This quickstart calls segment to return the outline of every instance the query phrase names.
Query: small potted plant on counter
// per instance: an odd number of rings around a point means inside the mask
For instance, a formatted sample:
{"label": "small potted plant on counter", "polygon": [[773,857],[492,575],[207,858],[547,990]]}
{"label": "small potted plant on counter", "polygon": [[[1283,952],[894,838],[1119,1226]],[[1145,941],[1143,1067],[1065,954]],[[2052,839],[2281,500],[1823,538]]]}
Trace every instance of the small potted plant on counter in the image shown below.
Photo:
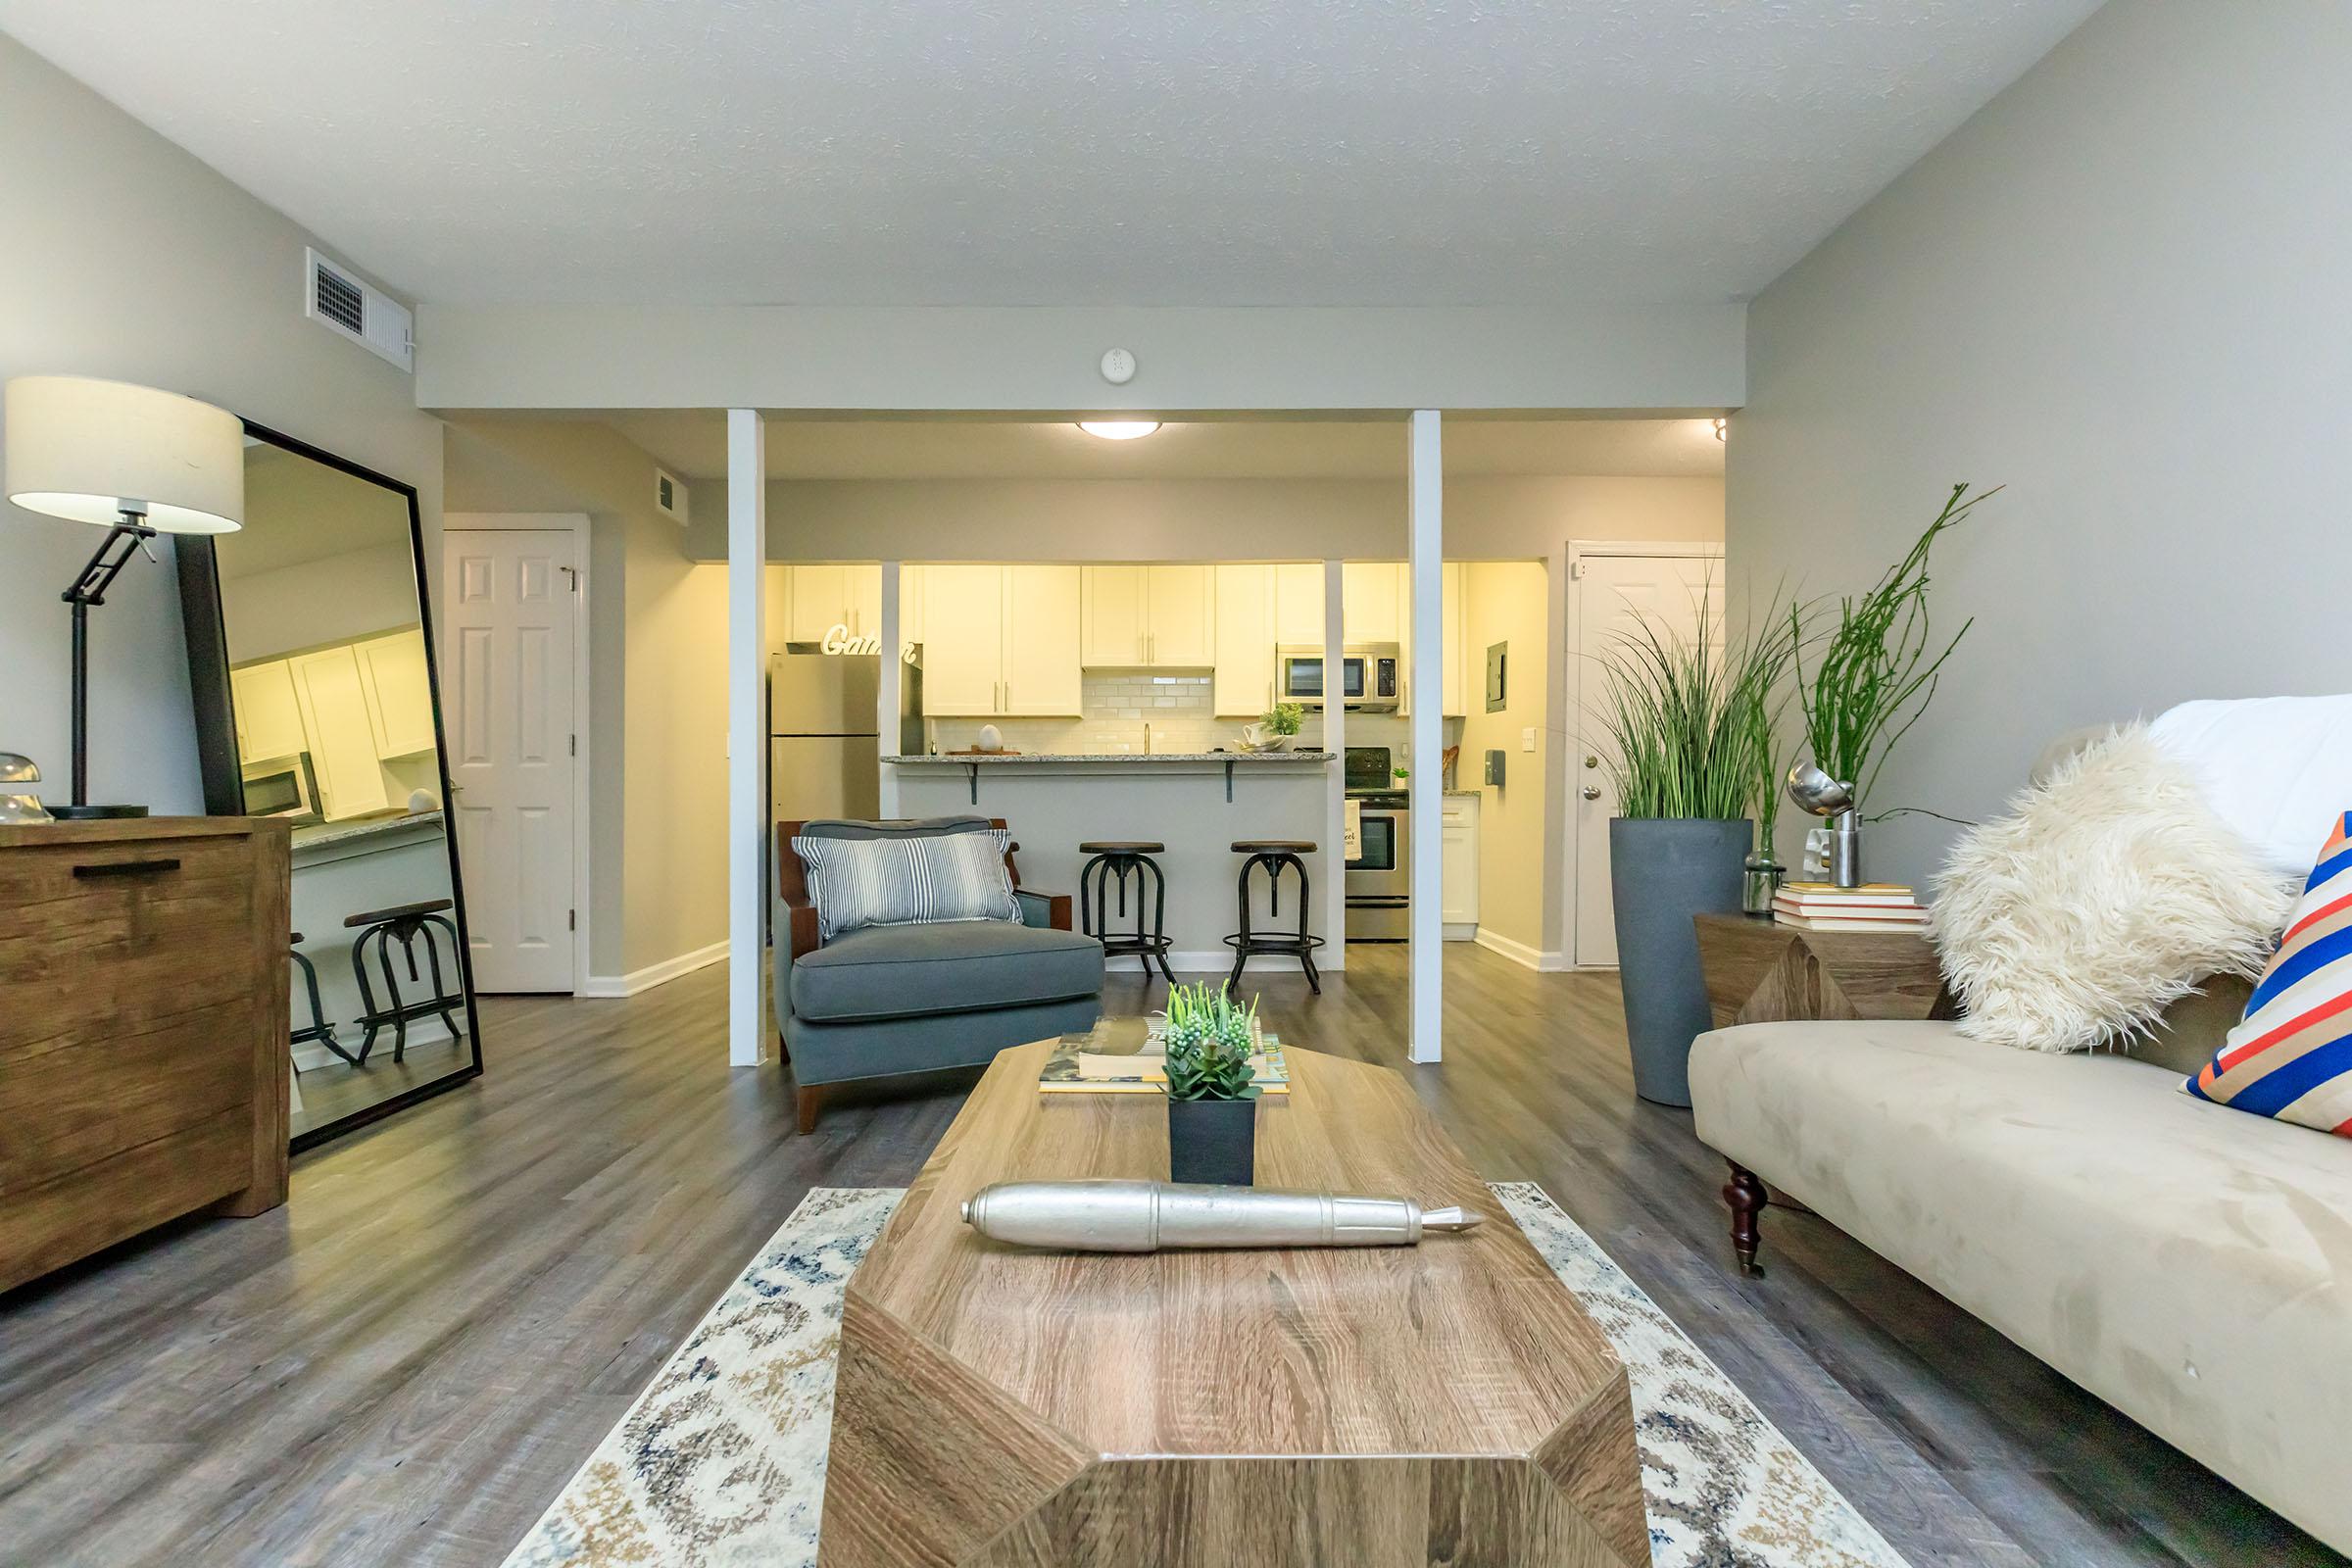
{"label": "small potted plant on counter", "polygon": [[1165,1018],[1164,1046],[1171,1181],[1247,1186],[1252,1183],[1257,1090],[1252,1059],[1257,1038],[1255,1002],[1246,1009],[1233,1000],[1225,983],[1203,983],[1170,989]]}
{"label": "small potted plant on counter", "polygon": [[1304,709],[1300,704],[1279,703],[1263,713],[1257,722],[1245,727],[1244,742],[1250,750],[1260,752],[1277,752],[1287,750],[1302,727]]}

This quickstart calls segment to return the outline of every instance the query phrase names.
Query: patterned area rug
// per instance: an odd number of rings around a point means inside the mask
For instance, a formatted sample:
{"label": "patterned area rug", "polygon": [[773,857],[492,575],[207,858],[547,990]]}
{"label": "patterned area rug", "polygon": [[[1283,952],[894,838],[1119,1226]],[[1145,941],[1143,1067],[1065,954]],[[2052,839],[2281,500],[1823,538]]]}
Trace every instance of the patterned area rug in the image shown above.
{"label": "patterned area rug", "polygon": [[[510,1557],[506,1568],[803,1568],[814,1565],[829,1432],[837,1336],[845,1283],[902,1196],[897,1189],[814,1189],[690,1337]],[[1629,1277],[1535,1184],[1511,1183],[1494,1188],[1535,1245],[1629,1366],[1655,1568],[1905,1568],[1904,1561]]]}

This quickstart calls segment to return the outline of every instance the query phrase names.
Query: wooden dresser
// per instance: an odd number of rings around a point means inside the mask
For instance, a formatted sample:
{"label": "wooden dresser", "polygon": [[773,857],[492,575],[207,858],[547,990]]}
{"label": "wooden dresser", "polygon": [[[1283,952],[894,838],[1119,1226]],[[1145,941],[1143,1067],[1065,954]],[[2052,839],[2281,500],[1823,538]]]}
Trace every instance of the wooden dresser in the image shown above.
{"label": "wooden dresser", "polygon": [[0,827],[0,1291],[192,1210],[251,1216],[284,1202],[288,1168],[290,826],[272,818],[151,818]]}

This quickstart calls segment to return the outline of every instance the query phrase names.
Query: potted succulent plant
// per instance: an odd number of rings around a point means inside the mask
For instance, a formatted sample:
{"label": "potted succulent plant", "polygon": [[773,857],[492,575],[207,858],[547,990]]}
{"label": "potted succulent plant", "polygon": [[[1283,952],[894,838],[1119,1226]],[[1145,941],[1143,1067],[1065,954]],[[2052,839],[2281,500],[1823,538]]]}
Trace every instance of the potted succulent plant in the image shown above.
{"label": "potted succulent plant", "polygon": [[1263,713],[1258,721],[1244,728],[1245,744],[1254,751],[1275,752],[1287,750],[1301,729],[1304,715],[1303,706],[1292,703],[1278,703]]}
{"label": "potted succulent plant", "polygon": [[1180,1183],[1250,1185],[1252,1181],[1257,1090],[1251,1058],[1257,1040],[1256,1003],[1245,1008],[1233,1000],[1225,983],[1171,987],[1165,1017],[1164,1045],[1171,1180]]}

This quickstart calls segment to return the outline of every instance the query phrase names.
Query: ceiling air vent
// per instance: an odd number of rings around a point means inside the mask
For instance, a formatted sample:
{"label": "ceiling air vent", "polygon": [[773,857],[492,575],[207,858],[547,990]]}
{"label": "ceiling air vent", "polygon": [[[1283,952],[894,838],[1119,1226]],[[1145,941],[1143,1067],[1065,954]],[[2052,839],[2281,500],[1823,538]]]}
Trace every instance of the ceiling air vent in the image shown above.
{"label": "ceiling air vent", "polygon": [[414,370],[413,318],[410,312],[381,291],[362,281],[353,270],[306,247],[305,315],[364,346],[404,370]]}

